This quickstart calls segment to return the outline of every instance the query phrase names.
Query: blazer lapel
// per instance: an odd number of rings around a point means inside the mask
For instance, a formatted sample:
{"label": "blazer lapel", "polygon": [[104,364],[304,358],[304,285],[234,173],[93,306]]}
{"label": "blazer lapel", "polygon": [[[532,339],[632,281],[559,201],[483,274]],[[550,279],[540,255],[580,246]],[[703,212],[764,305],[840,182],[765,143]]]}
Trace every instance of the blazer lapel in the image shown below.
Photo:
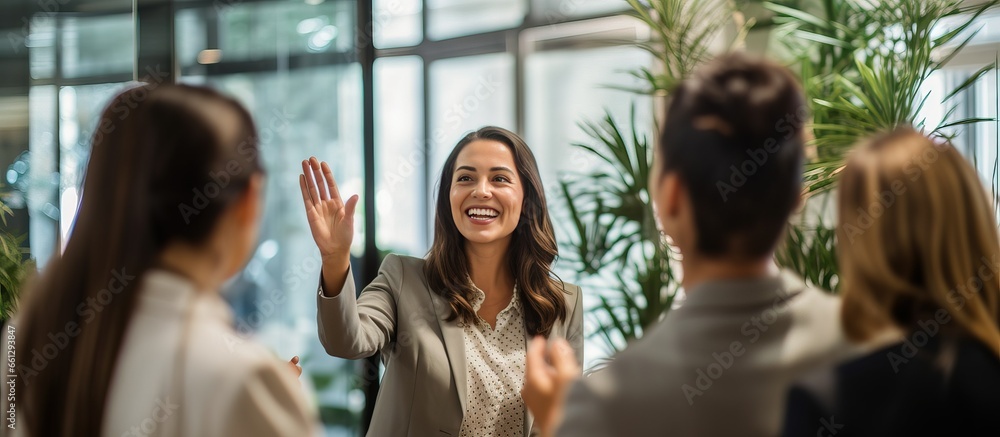
{"label": "blazer lapel", "polygon": [[445,320],[450,313],[450,306],[446,300],[435,292],[428,290],[435,309],[441,333],[454,379],[463,415],[467,409],[467,371],[464,332],[462,327],[460,327],[457,320],[449,322]]}

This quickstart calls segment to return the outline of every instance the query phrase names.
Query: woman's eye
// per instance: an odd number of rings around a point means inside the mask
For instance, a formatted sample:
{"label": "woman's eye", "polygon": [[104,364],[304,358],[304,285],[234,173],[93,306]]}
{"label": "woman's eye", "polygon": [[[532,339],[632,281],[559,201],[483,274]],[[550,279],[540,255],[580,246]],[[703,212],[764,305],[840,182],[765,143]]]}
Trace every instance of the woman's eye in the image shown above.
{"label": "woman's eye", "polygon": [[462,175],[464,176],[460,176],[457,180],[460,182],[465,181],[470,181],[472,180],[471,177],[470,177],[466,175]]}
{"label": "woman's eye", "polygon": [[506,183],[511,181],[506,177],[504,176],[496,176],[494,179],[494,181],[500,182],[504,182]]}

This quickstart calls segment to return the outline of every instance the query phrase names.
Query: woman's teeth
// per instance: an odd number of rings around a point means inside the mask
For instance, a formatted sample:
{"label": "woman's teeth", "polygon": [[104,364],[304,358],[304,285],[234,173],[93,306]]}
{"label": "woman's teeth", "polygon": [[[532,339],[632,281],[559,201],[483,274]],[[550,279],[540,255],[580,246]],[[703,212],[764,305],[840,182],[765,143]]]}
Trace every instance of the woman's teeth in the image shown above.
{"label": "woman's teeth", "polygon": [[467,211],[467,215],[473,218],[480,219],[487,219],[495,217],[499,215],[498,211],[492,209],[480,208],[472,208]]}

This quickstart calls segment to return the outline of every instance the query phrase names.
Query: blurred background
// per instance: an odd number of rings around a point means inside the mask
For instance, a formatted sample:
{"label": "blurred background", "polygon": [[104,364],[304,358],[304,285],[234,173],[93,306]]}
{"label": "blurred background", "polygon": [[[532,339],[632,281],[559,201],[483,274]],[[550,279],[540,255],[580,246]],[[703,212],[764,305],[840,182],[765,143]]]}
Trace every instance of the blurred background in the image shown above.
{"label": "blurred background", "polygon": [[[305,220],[297,182],[301,160],[312,155],[330,162],[343,193],[362,195],[353,254],[357,279],[362,285],[374,276],[384,252],[424,256],[431,240],[433,194],[445,156],[465,133],[490,124],[520,132],[536,154],[560,239],[559,276],[586,286],[587,368],[598,364],[684,298],[671,249],[659,241],[649,217],[645,180],[658,103],[672,83],[708,54],[735,47],[784,59],[806,80],[807,93],[826,93],[823,85],[832,74],[865,85],[850,69],[854,59],[873,59],[865,50],[906,59],[909,47],[866,47],[866,34],[833,33],[843,41],[817,38],[827,29],[795,11],[815,13],[829,24],[839,18],[820,14],[822,3],[845,3],[849,0],[756,1],[674,0],[221,0],[0,0],[0,201],[3,233],[21,249],[4,251],[3,269],[29,259],[41,270],[69,238],[97,116],[115,93],[138,82],[208,84],[242,101],[256,118],[268,173],[265,216],[259,246],[246,268],[224,292],[237,317],[237,330],[268,345],[279,358],[301,355],[306,384],[330,436],[354,436],[365,429],[378,387],[378,363],[342,361],[326,355],[316,335],[315,298],[320,262]],[[968,43],[909,82],[919,100],[897,117],[950,137],[973,160],[987,186],[997,187],[997,54],[1000,43],[1000,17],[990,9],[980,15],[937,15],[929,23],[940,36],[948,26],[968,17]],[[790,242],[778,259],[818,286],[837,289],[831,216],[822,199],[846,146],[820,141],[812,153],[827,178],[810,180],[812,213],[790,228]],[[812,105],[832,125],[843,123],[850,111]],[[657,19],[641,16],[659,5],[664,7]],[[848,64],[826,63],[845,51]],[[888,69],[886,78],[899,77],[901,70]],[[835,138],[817,129],[818,140]],[[846,104],[858,104],[856,96],[845,96]],[[899,5],[880,2],[887,12]],[[830,44],[842,51],[824,54]]]}

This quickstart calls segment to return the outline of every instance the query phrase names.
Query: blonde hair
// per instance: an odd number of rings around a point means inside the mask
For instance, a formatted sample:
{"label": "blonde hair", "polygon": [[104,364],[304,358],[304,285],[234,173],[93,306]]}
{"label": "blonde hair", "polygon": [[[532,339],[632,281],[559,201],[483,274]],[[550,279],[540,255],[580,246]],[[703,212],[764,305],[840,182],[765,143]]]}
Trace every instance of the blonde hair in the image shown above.
{"label": "blonde hair", "polygon": [[894,327],[910,332],[923,329],[935,318],[944,332],[975,338],[1000,356],[1000,240],[991,201],[975,170],[951,144],[934,141],[910,128],[902,128],[859,145],[849,158],[841,176],[839,200],[838,255],[843,303],[841,316],[846,335],[854,341],[868,341],[883,330]]}

